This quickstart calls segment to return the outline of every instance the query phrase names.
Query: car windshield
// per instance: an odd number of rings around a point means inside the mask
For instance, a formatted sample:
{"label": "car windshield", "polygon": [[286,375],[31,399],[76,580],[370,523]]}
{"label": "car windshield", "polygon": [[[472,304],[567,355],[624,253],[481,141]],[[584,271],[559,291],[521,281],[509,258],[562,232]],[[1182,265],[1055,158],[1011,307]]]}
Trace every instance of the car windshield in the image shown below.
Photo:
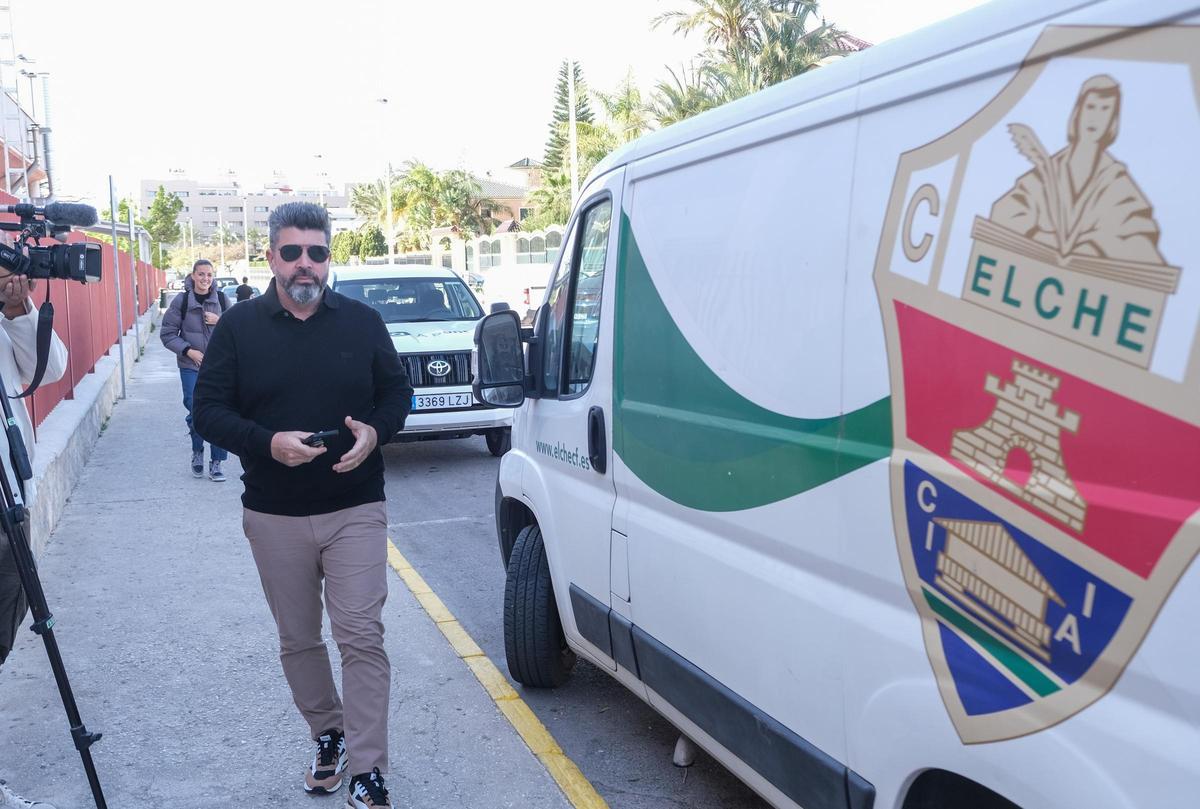
{"label": "car windshield", "polygon": [[466,286],[459,279],[437,278],[385,278],[381,279],[354,279],[338,280],[335,286],[336,292],[365,303],[378,311],[387,323],[477,320],[482,317],[482,311]]}

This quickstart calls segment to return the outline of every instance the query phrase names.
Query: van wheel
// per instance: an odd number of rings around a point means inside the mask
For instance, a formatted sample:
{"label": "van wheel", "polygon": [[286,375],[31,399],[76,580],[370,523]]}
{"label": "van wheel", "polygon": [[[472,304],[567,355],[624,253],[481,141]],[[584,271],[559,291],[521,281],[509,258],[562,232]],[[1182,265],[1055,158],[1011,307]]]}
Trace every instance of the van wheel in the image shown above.
{"label": "van wheel", "polygon": [[537,688],[554,688],[565,682],[575,662],[576,656],[567,646],[556,604],[544,546],[539,526],[531,525],[522,529],[515,540],[507,569],[504,608],[505,651],[510,674],[518,683]]}
{"label": "van wheel", "polygon": [[488,450],[494,456],[500,457],[508,451],[511,447],[511,428],[498,428],[489,430],[485,434],[485,438]]}

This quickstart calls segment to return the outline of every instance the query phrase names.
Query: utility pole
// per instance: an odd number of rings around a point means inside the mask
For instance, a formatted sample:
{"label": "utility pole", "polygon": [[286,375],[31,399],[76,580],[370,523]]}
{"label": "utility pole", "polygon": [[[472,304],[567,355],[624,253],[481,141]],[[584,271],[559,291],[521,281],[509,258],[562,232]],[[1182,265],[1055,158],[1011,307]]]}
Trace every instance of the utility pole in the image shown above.
{"label": "utility pole", "polygon": [[248,235],[248,196],[244,196],[242,209],[243,217],[243,236],[246,265],[246,272],[249,273],[250,263],[250,253]]}
{"label": "utility pole", "polygon": [[111,214],[110,219],[114,265],[114,273],[116,296],[116,310],[118,330],[118,339],[117,344],[121,377],[121,399],[126,398],[126,381],[125,358],[123,336],[124,332],[121,293],[120,255],[118,242],[117,221],[119,216],[114,181],[111,174],[109,180]]}
{"label": "utility pole", "polygon": [[574,60],[568,60],[568,94],[569,116],[569,160],[571,184],[571,193],[572,207],[579,193],[579,186],[577,152],[576,88],[575,83],[575,64]]}
{"label": "utility pole", "polygon": [[128,208],[129,247],[134,301],[134,313],[135,349],[140,353],[141,342],[140,337],[138,288],[137,275],[137,262],[140,257],[140,241],[135,254],[135,223],[133,199]]}
{"label": "utility pole", "polygon": [[[389,265],[395,264],[395,258],[394,243],[395,239],[391,192],[391,185],[392,167],[389,159],[384,180],[384,189],[387,224],[388,256]],[[382,125],[385,154],[390,145],[388,138],[389,131],[388,122],[388,98],[381,98],[377,101],[383,106],[383,120]]]}

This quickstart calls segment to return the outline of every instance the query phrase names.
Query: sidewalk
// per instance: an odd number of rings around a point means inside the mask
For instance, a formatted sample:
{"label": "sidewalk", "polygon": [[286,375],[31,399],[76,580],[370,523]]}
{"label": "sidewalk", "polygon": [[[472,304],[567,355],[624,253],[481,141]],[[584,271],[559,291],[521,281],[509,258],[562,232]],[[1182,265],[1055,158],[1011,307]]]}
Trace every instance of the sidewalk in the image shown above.
{"label": "sidewalk", "polygon": [[[39,569],[56,623],[55,630],[85,725],[105,737],[91,749],[111,809],[259,806],[341,808],[346,796],[311,798],[299,786],[313,749],[283,678],[273,625],[241,527],[239,464],[231,457],[226,484],[191,478],[178,371],[154,334],[128,385],[128,398],[117,404],[42,558]],[[384,614],[387,650],[393,664],[390,789],[396,807],[568,807],[566,798],[398,577],[389,571],[390,591]],[[93,803],[41,641],[25,628],[0,676],[0,776],[24,796],[52,802],[59,809],[84,809]]]}

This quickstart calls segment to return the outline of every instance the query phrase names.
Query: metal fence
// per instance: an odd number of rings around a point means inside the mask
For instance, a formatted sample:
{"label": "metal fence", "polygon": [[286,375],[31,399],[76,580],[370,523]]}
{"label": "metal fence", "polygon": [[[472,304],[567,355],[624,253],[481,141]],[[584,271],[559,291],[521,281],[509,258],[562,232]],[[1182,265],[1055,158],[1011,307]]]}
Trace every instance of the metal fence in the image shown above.
{"label": "metal fence", "polygon": [[[112,247],[106,244],[102,254],[102,282],[84,284],[62,281],[50,282],[50,299],[54,307],[54,330],[68,348],[68,371],[59,382],[43,384],[33,396],[25,400],[36,429],[59,402],[74,398],[74,389],[86,375],[95,371],[96,363],[116,344],[120,334],[132,328],[135,319],[157,303],[160,289],[165,286],[165,273],[148,263],[134,259],[126,252],[120,252],[121,326],[118,330],[116,279]],[[45,299],[45,281],[41,281],[32,297],[36,307]],[[69,242],[99,241],[82,233],[73,232],[67,237]],[[0,192],[0,204],[15,204],[19,199]],[[0,221],[17,221],[13,215],[0,215]],[[136,312],[134,304],[134,276],[136,272]]]}

